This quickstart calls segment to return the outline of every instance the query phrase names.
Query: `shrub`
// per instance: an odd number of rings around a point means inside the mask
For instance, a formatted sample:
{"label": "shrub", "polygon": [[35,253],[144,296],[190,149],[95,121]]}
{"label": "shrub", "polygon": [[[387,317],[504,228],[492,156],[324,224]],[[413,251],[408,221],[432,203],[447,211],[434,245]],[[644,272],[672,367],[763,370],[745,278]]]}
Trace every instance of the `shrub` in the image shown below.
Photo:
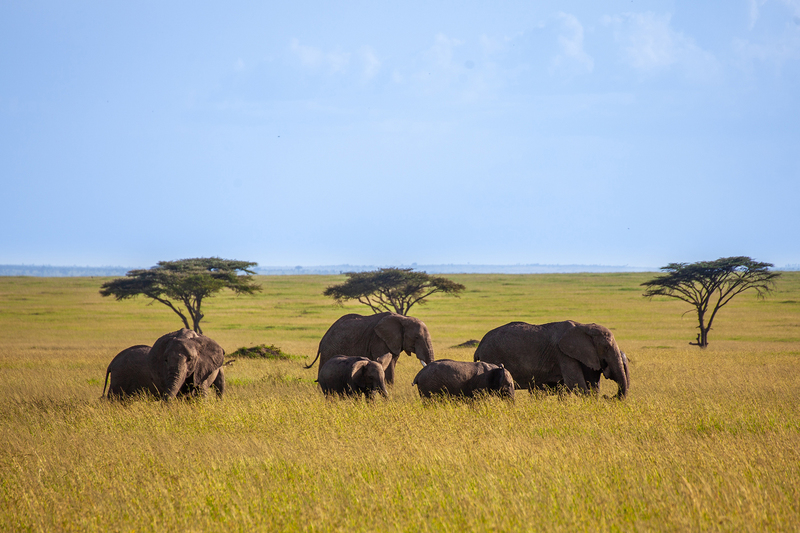
{"label": "shrub", "polygon": [[278,347],[274,345],[268,345],[262,344],[250,348],[244,347],[238,349],[229,356],[232,358],[237,358],[272,359],[284,360],[301,359],[307,358],[305,356],[301,356],[289,354],[283,351]]}

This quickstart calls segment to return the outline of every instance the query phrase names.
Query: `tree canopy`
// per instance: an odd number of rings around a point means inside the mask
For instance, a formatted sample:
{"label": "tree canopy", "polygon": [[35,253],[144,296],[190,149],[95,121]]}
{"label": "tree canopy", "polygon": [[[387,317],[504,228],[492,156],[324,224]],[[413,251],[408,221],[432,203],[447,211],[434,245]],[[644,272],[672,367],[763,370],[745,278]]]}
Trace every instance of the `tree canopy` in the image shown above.
{"label": "tree canopy", "polygon": [[389,311],[403,315],[407,315],[412,306],[418,303],[422,305],[426,302],[426,298],[435,293],[444,293],[456,296],[465,289],[464,285],[454,282],[443,277],[434,276],[408,268],[383,268],[375,271],[345,273],[348,279],[344,283],[328,287],[323,294],[334,298],[340,305],[347,300],[356,300],[372,309],[374,313]]}
{"label": "tree canopy", "polygon": [[[117,301],[142,295],[167,306],[181,318],[186,328],[202,334],[200,323],[204,316],[201,310],[203,300],[226,288],[238,294],[251,294],[261,290],[261,286],[254,282],[251,276],[256,273],[250,269],[258,263],[222,259],[214,257],[186,259],[171,261],[161,261],[154,267],[129,271],[124,278],[118,278],[103,284],[100,291],[101,296],[114,296]],[[191,329],[186,314],[192,321]]]}
{"label": "tree canopy", "polygon": [[774,264],[757,262],[749,257],[740,256],[736,257],[721,258],[715,261],[705,261],[693,263],[671,263],[661,268],[666,274],[641,284],[647,288],[643,296],[649,298],[656,296],[665,296],[679,299],[694,306],[697,313],[700,331],[695,342],[689,343],[704,348],[708,346],[708,333],[719,310],[738,294],[750,289],[755,290],[760,298],[774,290],[774,280],[781,274],[768,270]]}

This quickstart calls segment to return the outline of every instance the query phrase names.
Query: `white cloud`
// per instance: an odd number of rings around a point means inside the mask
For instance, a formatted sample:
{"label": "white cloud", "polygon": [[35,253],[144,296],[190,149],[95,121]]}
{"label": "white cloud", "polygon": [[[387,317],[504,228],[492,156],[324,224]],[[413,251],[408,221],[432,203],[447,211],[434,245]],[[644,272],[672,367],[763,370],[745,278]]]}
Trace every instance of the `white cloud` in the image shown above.
{"label": "white cloud", "polygon": [[329,52],[326,56],[327,63],[330,68],[333,72],[340,72],[345,70],[349,63],[350,58],[350,54],[337,51],[333,52]]}
{"label": "white cloud", "polygon": [[480,37],[470,43],[440,33],[435,36],[431,46],[415,58],[414,64],[410,66],[407,75],[397,71],[392,77],[394,81],[408,83],[408,87],[413,91],[424,94],[444,94],[450,101],[473,102],[492,97],[502,83],[502,77],[498,71],[498,67],[493,61],[491,55],[504,46],[501,40],[492,40],[485,36]]}
{"label": "white cloud", "polygon": [[[781,0],[777,2],[772,2],[770,6],[783,5],[789,13],[782,12],[777,18],[784,21],[783,27],[769,27],[767,31],[758,32],[748,39],[741,39],[734,41],[734,48],[743,62],[745,68],[749,68],[753,62],[770,63],[779,69],[786,61],[800,59],[800,0]],[[768,22],[759,24],[762,7],[766,5],[768,0],[751,0],[750,23],[750,29],[754,30],[756,25],[769,24]]]}
{"label": "white cloud", "polygon": [[760,8],[765,4],[767,0],[749,0],[749,27],[751,31],[760,17]]}
{"label": "white cloud", "polygon": [[[749,29],[753,30],[761,15],[761,9],[769,0],[749,0],[749,4],[750,8],[749,13]],[[779,0],[779,2],[789,8],[791,12],[794,24],[800,24],[800,0]]]}
{"label": "white cloud", "polygon": [[681,70],[689,79],[706,80],[716,77],[720,69],[717,61],[713,54],[700,48],[693,39],[671,28],[671,14],[661,14],[649,13],[627,13],[613,17],[604,17],[603,22],[613,27],[615,40],[620,46],[624,61],[640,72],[651,74],[677,69]]}
{"label": "white cloud", "polygon": [[[800,17],[800,0],[781,0],[781,3],[789,7],[795,20],[793,21],[798,24],[798,17]],[[766,0],[763,1],[766,2]]]}
{"label": "white cloud", "polygon": [[349,63],[350,58],[350,54],[338,51],[325,52],[318,48],[311,46],[300,44],[299,39],[292,39],[290,47],[292,51],[299,60],[303,66],[314,69],[323,68],[335,73],[345,71]]}
{"label": "white cloud", "polygon": [[484,34],[479,39],[479,43],[484,56],[489,56],[505,50],[507,46],[507,43],[512,39],[508,38],[499,39],[497,38],[492,38]]}
{"label": "white cloud", "polygon": [[569,64],[578,66],[579,69],[589,72],[593,71],[594,63],[592,57],[587,54],[583,48],[584,38],[584,30],[583,26],[574,15],[561,12],[556,15],[561,24],[561,31],[558,37],[560,52],[553,60],[554,67],[565,67]]}
{"label": "white cloud", "polygon": [[300,60],[303,65],[307,67],[316,67],[321,64],[323,55],[321,51],[317,48],[300,44],[297,39],[292,39],[291,45],[291,49]]}
{"label": "white cloud", "polygon": [[373,49],[369,47],[363,47],[360,55],[364,65],[363,67],[362,76],[365,80],[369,80],[375,77],[375,76],[380,70],[382,63]]}
{"label": "white cloud", "polygon": [[786,62],[792,60],[800,59],[800,31],[786,33],[775,37],[771,40],[767,42],[752,42],[748,40],[738,40],[734,42],[734,48],[746,65],[755,62],[769,63],[779,68]]}
{"label": "white cloud", "polygon": [[434,43],[430,48],[421,54],[419,67],[413,77],[424,91],[432,91],[441,90],[449,86],[457,80],[459,71],[464,68],[455,63],[453,58],[455,49],[464,43],[460,40],[448,37],[440,33],[435,36]]}
{"label": "white cloud", "polygon": [[453,62],[453,52],[455,48],[463,44],[463,42],[457,39],[449,38],[441,33],[436,36],[434,45],[428,50],[426,54],[433,64],[437,67],[447,70],[452,70],[454,65]]}

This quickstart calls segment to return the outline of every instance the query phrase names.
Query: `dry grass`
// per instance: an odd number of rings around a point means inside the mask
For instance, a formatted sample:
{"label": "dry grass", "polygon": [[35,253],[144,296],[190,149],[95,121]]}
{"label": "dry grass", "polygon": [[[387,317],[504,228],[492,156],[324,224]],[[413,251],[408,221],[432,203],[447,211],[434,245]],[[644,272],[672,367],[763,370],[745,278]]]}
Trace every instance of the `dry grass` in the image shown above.
{"label": "dry grass", "polygon": [[[800,513],[800,274],[788,273],[778,280],[778,294],[764,301],[744,294],[721,313],[706,351],[687,345],[695,336],[694,319],[679,302],[644,300],[638,286],[648,274],[597,275],[451,276],[468,287],[461,299],[441,298],[413,311],[429,325],[438,358],[470,359],[474,349],[452,347],[513,319],[539,323],[569,318],[609,325],[631,360],[632,390],[626,402],[521,394],[513,405],[497,399],[424,405],[409,385],[419,367],[415,359],[400,359],[397,382],[388,401],[324,400],[313,381],[317,370],[303,370],[303,361],[239,360],[228,372],[229,391],[224,400],[163,403],[143,399],[114,405],[99,399],[106,365],[121,348],[149,342],[180,325],[167,309],[138,302],[115,302],[97,295],[102,279],[0,278],[0,440],[0,531],[408,530],[413,531],[505,530],[662,531],[795,531]],[[221,296],[208,301],[204,329],[230,352],[245,345],[276,344],[289,353],[313,356],[320,336],[337,317],[359,307],[335,308],[320,292],[340,277],[262,277],[265,291],[256,297]]]}

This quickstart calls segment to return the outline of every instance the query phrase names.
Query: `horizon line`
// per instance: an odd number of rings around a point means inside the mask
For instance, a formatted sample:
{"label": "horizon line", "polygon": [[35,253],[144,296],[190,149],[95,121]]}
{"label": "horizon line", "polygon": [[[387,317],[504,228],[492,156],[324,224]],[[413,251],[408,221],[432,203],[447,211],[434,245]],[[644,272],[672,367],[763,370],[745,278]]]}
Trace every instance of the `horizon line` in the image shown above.
{"label": "horizon line", "polygon": [[[339,275],[351,272],[360,272],[374,270],[381,268],[410,268],[431,274],[531,274],[616,273],[659,272],[661,268],[623,265],[583,264],[553,264],[531,263],[503,264],[480,264],[464,263],[389,265],[390,266],[344,264],[282,266],[278,265],[256,266],[252,269],[258,275]],[[123,276],[128,272],[143,267],[57,265],[15,264],[0,264],[0,276],[5,277],[19,276],[26,277],[90,277]],[[774,267],[779,271],[800,271],[800,265],[788,264],[781,267]]]}

